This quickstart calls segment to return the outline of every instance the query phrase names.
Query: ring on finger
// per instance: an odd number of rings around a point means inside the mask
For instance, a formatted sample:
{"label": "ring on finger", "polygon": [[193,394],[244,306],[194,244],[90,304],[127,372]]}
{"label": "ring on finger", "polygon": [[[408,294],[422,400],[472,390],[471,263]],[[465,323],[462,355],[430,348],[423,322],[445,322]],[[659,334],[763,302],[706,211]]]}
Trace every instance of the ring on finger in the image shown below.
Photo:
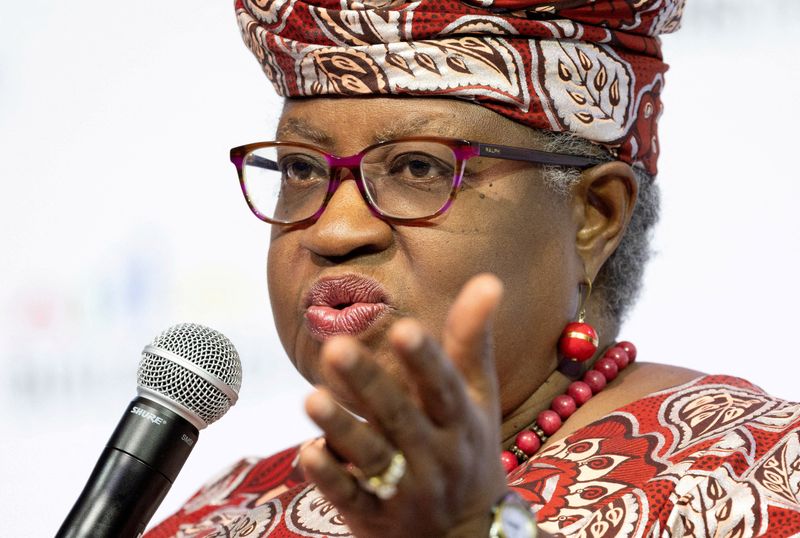
{"label": "ring on finger", "polygon": [[407,462],[405,457],[401,451],[395,451],[388,466],[382,473],[368,477],[367,478],[361,470],[354,466],[351,469],[352,474],[356,477],[361,488],[382,500],[388,500],[395,496],[397,492],[397,486],[405,474],[407,467]]}

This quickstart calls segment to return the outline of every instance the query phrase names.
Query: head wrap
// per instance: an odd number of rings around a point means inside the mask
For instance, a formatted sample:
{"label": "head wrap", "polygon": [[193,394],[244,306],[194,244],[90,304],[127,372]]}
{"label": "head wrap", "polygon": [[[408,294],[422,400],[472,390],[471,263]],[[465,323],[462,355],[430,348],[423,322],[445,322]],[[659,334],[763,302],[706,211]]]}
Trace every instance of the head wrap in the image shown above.
{"label": "head wrap", "polygon": [[281,96],[337,95],[342,96],[393,95],[454,97],[471,100],[530,127],[557,132],[567,131],[606,147],[618,158],[655,175],[658,151],[657,123],[662,107],[660,98],[667,66],[662,60],[659,35],[677,29],[686,0],[235,0],[238,22],[244,39]]}

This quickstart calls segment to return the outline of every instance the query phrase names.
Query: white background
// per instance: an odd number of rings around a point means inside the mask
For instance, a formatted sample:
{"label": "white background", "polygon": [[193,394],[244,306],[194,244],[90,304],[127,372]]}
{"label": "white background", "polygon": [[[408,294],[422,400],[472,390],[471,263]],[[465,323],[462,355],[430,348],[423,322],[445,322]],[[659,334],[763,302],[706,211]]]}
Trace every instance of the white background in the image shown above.
{"label": "white background", "polygon": [[[248,212],[226,153],[231,146],[271,138],[280,103],[238,35],[231,2],[4,2],[0,10],[0,400],[0,536],[52,536],[82,487],[104,443],[133,393],[139,350],[162,329],[181,320],[206,323],[231,337],[243,357],[245,379],[240,402],[225,419],[207,430],[155,519],[174,511],[204,480],[243,455],[267,455],[315,432],[300,410],[307,386],[289,366],[273,330],[264,281],[268,229]],[[794,0],[764,2],[689,0],[682,31],[665,39],[665,54],[671,66],[665,93],[666,111],[661,123],[663,216],[656,240],[658,255],[648,270],[645,292],[622,334],[639,346],[641,359],[743,376],[781,397],[798,399],[796,308],[800,254],[796,204],[800,196],[796,134],[800,119],[800,61],[796,42],[800,5]]]}

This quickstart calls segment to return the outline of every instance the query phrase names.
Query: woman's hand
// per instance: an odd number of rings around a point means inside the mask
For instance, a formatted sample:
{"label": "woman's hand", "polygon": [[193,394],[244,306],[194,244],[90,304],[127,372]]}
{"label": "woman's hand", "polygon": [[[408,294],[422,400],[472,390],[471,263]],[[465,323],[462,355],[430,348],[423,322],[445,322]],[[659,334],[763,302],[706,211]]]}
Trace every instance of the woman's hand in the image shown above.
{"label": "woman's hand", "polygon": [[[468,281],[450,309],[440,343],[415,320],[407,319],[396,322],[389,332],[390,342],[407,372],[415,397],[372,359],[368,350],[352,337],[336,337],[327,342],[322,351],[323,367],[343,385],[368,419],[368,424],[358,420],[334,402],[330,393],[323,388],[309,397],[306,406],[309,416],[324,430],[326,444],[312,444],[301,453],[301,463],[309,479],[316,483],[323,495],[335,505],[356,537],[488,536],[491,508],[507,489],[504,472],[500,463],[500,403],[492,350],[491,322],[503,292],[501,282],[493,275],[479,275]],[[361,488],[348,466],[353,465],[367,477],[384,473],[398,449],[404,454],[408,466],[395,495],[385,501]]]}

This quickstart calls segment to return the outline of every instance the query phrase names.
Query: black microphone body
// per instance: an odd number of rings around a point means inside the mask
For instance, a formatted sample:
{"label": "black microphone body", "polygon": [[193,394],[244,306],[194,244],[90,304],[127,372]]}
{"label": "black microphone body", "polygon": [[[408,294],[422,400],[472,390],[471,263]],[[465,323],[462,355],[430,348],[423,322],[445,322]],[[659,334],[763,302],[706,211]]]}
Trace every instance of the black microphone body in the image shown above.
{"label": "black microphone body", "polygon": [[135,538],[141,535],[183,466],[198,438],[198,429],[180,415],[151,399],[140,396],[133,400],[111,436],[82,492],[56,535],[57,538],[82,538],[86,537],[109,538]]}

